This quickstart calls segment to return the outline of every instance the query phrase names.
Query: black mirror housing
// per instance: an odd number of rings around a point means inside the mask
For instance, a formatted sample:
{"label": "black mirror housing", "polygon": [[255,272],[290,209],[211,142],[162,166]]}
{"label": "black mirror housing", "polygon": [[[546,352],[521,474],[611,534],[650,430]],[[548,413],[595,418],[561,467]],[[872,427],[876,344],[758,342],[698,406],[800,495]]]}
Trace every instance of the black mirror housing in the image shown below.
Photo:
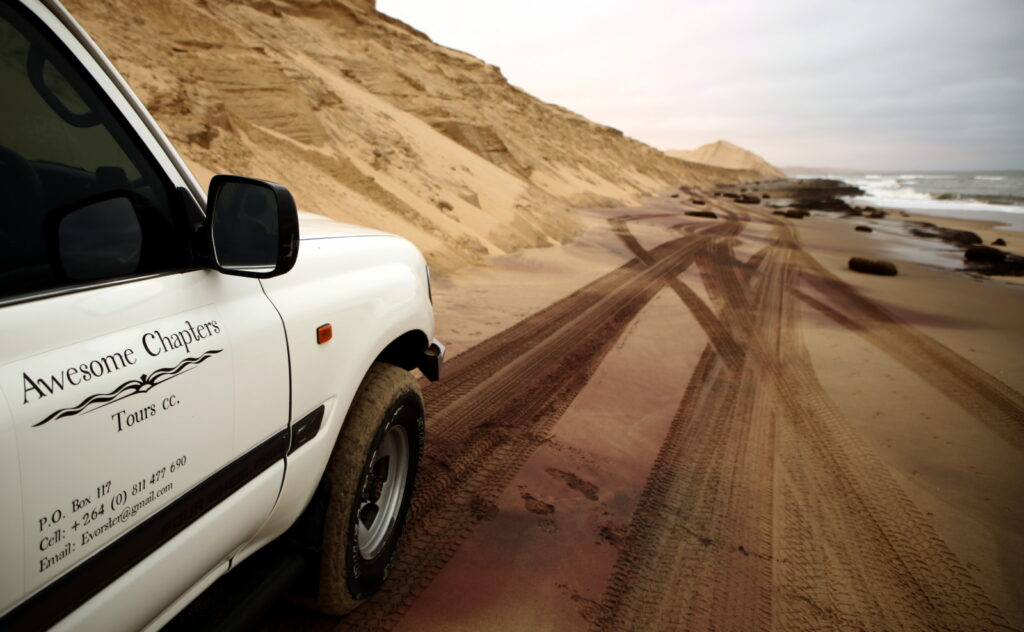
{"label": "black mirror housing", "polygon": [[213,267],[224,274],[261,278],[268,278],[287,273],[295,264],[299,247],[299,232],[297,210],[293,197],[284,186],[266,181],[230,175],[217,175],[210,181],[205,232],[209,239]]}

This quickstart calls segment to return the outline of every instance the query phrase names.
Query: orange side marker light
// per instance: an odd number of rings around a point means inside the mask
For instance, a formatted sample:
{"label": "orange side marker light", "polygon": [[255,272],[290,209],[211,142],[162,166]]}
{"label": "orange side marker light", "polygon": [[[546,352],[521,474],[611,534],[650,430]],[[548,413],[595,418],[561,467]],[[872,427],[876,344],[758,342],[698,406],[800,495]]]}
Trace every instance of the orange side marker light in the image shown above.
{"label": "orange side marker light", "polygon": [[317,340],[318,344],[323,344],[327,342],[333,337],[332,327],[330,323],[319,326],[317,329]]}

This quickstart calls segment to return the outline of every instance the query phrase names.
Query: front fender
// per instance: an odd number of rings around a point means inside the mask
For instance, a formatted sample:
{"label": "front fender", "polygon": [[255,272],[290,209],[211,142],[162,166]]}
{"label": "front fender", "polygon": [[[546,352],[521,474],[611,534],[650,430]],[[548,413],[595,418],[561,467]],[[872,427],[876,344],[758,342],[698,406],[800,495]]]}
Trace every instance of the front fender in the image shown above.
{"label": "front fender", "polygon": [[[369,366],[391,342],[408,332],[421,331],[424,340],[432,341],[434,332],[434,318],[427,285],[424,259],[415,246],[403,239],[388,235],[303,240],[298,260],[290,273],[263,282],[266,294],[281,315],[288,338],[292,389],[291,420],[296,419],[332,396],[340,397],[345,409]],[[334,337],[328,342],[318,345],[316,328],[331,323]]]}
{"label": "front fender", "polygon": [[[234,557],[235,564],[284,532],[296,520],[307,505],[320,480],[357,389],[370,366],[392,342],[410,332],[421,332],[423,341],[433,341],[434,320],[426,275],[426,264],[420,252],[408,241],[388,234],[303,240],[295,267],[285,275],[262,281],[267,295],[280,312],[289,344],[291,395],[291,423],[324,405],[323,423],[314,437],[288,456],[287,472],[275,510],[257,537]],[[334,334],[330,341],[318,345],[317,327],[330,323]]]}

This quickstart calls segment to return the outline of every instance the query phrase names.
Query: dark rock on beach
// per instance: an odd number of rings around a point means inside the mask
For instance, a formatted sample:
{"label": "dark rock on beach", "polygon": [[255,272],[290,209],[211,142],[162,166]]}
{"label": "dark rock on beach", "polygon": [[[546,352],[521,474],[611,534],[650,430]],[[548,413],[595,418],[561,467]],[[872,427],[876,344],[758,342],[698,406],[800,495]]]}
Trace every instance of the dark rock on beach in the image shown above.
{"label": "dark rock on beach", "polygon": [[873,232],[873,229],[871,227],[864,225],[858,225],[854,227],[856,231],[865,232]]}
{"label": "dark rock on beach", "polygon": [[688,216],[698,217],[702,217],[706,218],[717,219],[717,215],[712,211],[688,211],[684,214]]}
{"label": "dark rock on beach", "polygon": [[975,249],[982,248],[991,248],[987,246],[972,246],[967,250],[972,251],[970,257],[965,251],[965,269],[970,272],[991,276],[1024,276],[1024,258],[992,248],[1001,254],[1003,258],[999,260],[997,255],[986,250],[982,252]]}
{"label": "dark rock on beach", "polygon": [[855,216],[859,217],[861,216],[874,219],[880,219],[885,217],[889,214],[886,211],[872,207],[860,207],[854,206],[844,213],[846,217]]}
{"label": "dark rock on beach", "polygon": [[982,240],[976,233],[969,231],[941,227],[928,222],[910,222],[910,233],[916,236],[928,238],[936,238],[959,247],[965,247],[976,244],[981,244]]}
{"label": "dark rock on beach", "polygon": [[817,179],[795,181],[791,191],[773,192],[777,197],[781,195],[791,198],[791,205],[795,208],[833,212],[847,212],[851,210],[851,206],[840,197],[859,195],[865,193],[859,188],[836,180]]}
{"label": "dark rock on beach", "polygon": [[993,247],[982,245],[971,245],[965,249],[964,257],[964,261],[975,262],[1000,263],[1006,261],[1006,252]]}
{"label": "dark rock on beach", "polygon": [[967,247],[964,253],[965,269],[970,272],[991,276],[1024,276],[1024,257],[1019,256],[990,246],[976,244]]}
{"label": "dark rock on beach", "polygon": [[764,199],[781,199],[787,202],[790,207],[799,209],[846,212],[852,208],[840,197],[862,195],[865,191],[837,180],[821,179],[782,179],[757,183],[749,184],[737,193],[735,188],[723,186],[722,195],[735,198],[742,203],[754,203],[740,198],[746,197]]}
{"label": "dark rock on beach", "polygon": [[992,242],[993,247],[994,246],[1007,246],[1006,241],[1002,238],[998,238]]}
{"label": "dark rock on beach", "polygon": [[851,270],[857,271],[863,273],[888,276],[895,276],[899,273],[896,267],[892,262],[884,260],[878,260],[859,257],[854,257],[849,260],[848,265]]}
{"label": "dark rock on beach", "polygon": [[851,208],[846,201],[835,197],[829,198],[820,198],[795,200],[790,204],[795,208],[833,212],[848,212]]}

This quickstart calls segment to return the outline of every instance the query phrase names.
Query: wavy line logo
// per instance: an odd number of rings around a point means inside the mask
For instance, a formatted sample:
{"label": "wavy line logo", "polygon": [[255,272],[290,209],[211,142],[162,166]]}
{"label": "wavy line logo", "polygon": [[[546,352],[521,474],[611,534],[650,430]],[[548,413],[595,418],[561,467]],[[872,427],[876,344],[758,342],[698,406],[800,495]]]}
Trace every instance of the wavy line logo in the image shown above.
{"label": "wavy line logo", "polygon": [[211,357],[223,351],[223,349],[208,350],[199,356],[184,359],[172,368],[164,368],[156,370],[148,375],[144,374],[140,378],[125,382],[109,393],[95,394],[86,398],[76,406],[55,411],[32,427],[38,427],[58,419],[96,410],[113,403],[141,393],[146,393],[154,387],[190,371]]}

